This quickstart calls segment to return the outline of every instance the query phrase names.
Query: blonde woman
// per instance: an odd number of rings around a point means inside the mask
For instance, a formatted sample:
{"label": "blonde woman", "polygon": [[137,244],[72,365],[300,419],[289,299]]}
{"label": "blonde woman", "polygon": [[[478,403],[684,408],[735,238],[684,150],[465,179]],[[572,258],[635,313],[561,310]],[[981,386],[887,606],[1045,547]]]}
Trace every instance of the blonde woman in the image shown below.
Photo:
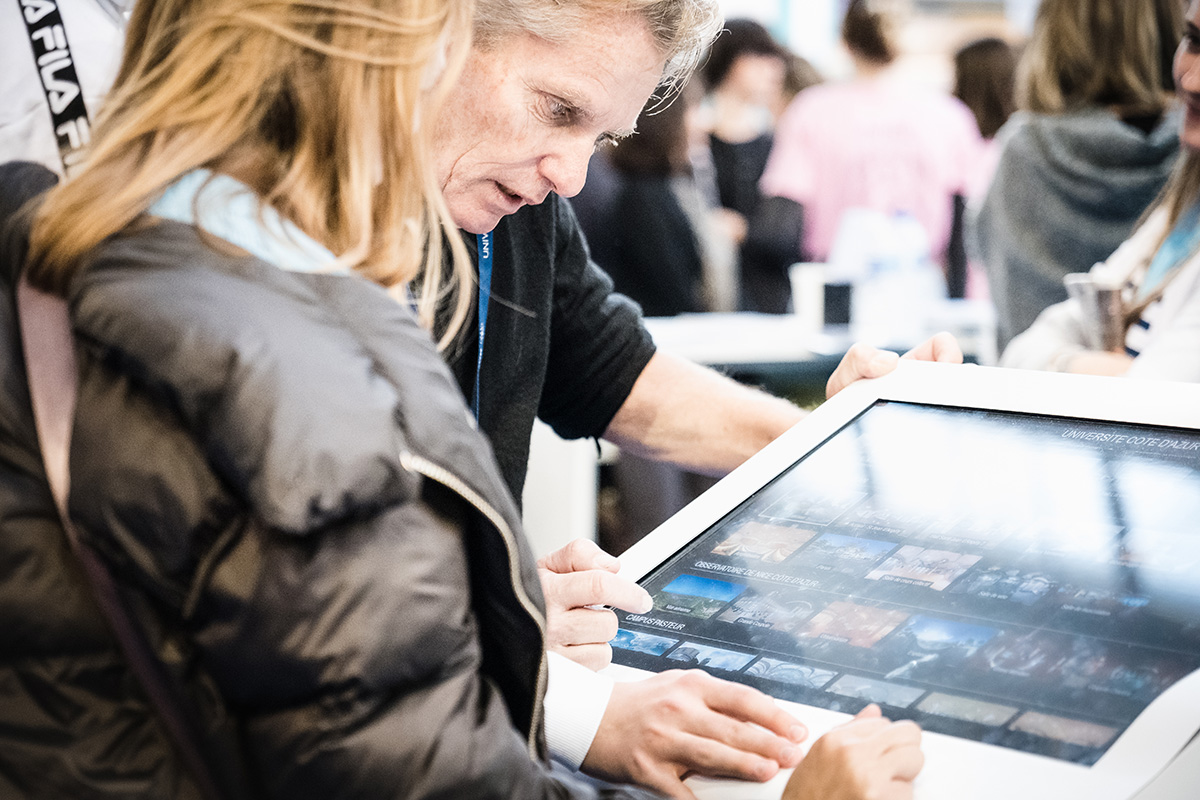
{"label": "blonde woman", "polygon": [[[466,57],[472,5],[444,0],[139,0],[130,22],[127,50],[84,169],[39,201],[26,256],[12,239],[2,255],[7,276],[25,266],[30,282],[68,299],[77,345],[79,398],[72,453],[70,510],[84,542],[101,556],[186,710],[219,797],[533,797],[570,795],[542,762],[543,618],[535,569],[518,530],[518,514],[425,329],[386,289],[416,281],[419,313],[428,317],[436,303],[466,309],[454,278],[438,275],[443,209],[429,169],[427,121]],[[0,666],[0,793],[6,797],[194,798],[204,781],[184,766],[97,611],[57,522],[40,468],[18,350],[8,348],[0,478],[5,655]],[[4,170],[5,203],[40,189],[38,173],[19,167]]]}
{"label": "blonde woman", "polygon": [[1145,378],[1200,381],[1200,27],[1200,2],[1190,4],[1186,32],[1175,56],[1174,76],[1178,94],[1185,108],[1178,134],[1184,151],[1162,196],[1128,240],[1104,262],[1091,269],[1096,282],[1123,288],[1125,333],[1112,351],[1097,348],[1084,321],[1087,316],[1078,300],[1070,299],[1044,310],[1030,329],[1014,339],[1004,354],[1001,365],[1092,374],[1125,375]]}
{"label": "blonde woman", "polygon": [[1107,256],[1121,243],[1166,182],[1178,153],[1178,117],[1171,109],[1170,55],[1181,34],[1182,0],[1044,0],[1039,8],[1031,38],[1017,65],[1017,112],[996,136],[1000,152],[994,178],[972,220],[971,244],[974,256],[983,264],[998,314],[998,344],[1001,352],[1014,336],[1028,328],[1043,309],[1067,298],[1062,279],[1065,274],[1084,271]]}
{"label": "blonde woman", "polygon": [[[502,477],[427,333],[436,312],[448,348],[470,310],[472,278],[457,236],[446,236],[453,256],[443,260],[442,236],[452,228],[430,165],[430,121],[467,56],[470,3],[439,0],[139,0],[129,26],[127,50],[84,166],[72,179],[14,214],[20,199],[43,191],[47,172],[11,164],[0,173],[5,292],[21,269],[33,285],[68,300],[78,362],[79,396],[72,442],[69,511],[83,540],[112,574],[135,629],[145,637],[205,768],[181,758],[96,608],[57,521],[42,470],[18,348],[8,349],[0,430],[0,559],[5,655],[0,662],[0,794],[6,797],[239,798],[634,797],[634,789],[591,789],[556,778],[544,760],[545,614],[536,571]],[[921,766],[914,726],[887,723],[873,710],[816,743],[787,797],[879,795],[879,784],[901,793]]]}

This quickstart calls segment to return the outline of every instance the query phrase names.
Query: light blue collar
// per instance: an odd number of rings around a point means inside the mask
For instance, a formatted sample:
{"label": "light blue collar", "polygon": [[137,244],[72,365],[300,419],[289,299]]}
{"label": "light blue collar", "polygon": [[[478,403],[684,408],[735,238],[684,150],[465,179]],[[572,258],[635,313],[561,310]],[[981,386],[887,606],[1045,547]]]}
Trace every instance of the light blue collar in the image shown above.
{"label": "light blue collar", "polygon": [[246,186],[233,178],[204,169],[197,169],[183,175],[167,188],[162,195],[147,211],[152,215],[195,226],[244,250],[258,258],[285,270],[349,275],[348,270],[337,265],[334,254],[307,235],[294,224],[266,205]]}
{"label": "light blue collar", "polygon": [[1182,215],[1152,258],[1139,290],[1138,298],[1146,298],[1157,289],[1172,271],[1200,248],[1200,203],[1194,203]]}

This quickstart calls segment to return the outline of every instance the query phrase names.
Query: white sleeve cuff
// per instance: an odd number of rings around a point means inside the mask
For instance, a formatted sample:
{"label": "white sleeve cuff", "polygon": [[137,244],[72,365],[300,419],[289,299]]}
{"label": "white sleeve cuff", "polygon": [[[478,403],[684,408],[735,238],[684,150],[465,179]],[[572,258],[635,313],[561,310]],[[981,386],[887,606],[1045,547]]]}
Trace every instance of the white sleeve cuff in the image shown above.
{"label": "white sleeve cuff", "polygon": [[544,704],[547,744],[553,757],[576,771],[580,768],[597,732],[612,693],[613,683],[611,678],[597,673],[557,653],[548,653],[548,686]]}

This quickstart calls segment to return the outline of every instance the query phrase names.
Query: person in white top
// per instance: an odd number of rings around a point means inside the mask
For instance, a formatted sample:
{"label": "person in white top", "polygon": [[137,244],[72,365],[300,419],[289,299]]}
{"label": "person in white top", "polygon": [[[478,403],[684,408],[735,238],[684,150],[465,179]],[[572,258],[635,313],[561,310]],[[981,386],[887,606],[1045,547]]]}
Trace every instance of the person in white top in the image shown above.
{"label": "person in white top", "polygon": [[22,160],[40,163],[62,175],[77,163],[90,139],[90,124],[115,76],[120,57],[126,11],[117,0],[18,0],[0,5],[0,98],[0,162]]}
{"label": "person in white top", "polygon": [[1116,320],[1121,327],[1112,350],[1100,349],[1084,318],[1092,318],[1075,297],[1046,308],[1028,330],[1014,338],[1002,355],[1001,366],[1158,379],[1200,381],[1200,0],[1193,0],[1188,10],[1186,28],[1173,62],[1176,93],[1184,107],[1179,136],[1183,152],[1161,197],[1131,236],[1106,260],[1090,270],[1095,283],[1123,289],[1122,313]]}

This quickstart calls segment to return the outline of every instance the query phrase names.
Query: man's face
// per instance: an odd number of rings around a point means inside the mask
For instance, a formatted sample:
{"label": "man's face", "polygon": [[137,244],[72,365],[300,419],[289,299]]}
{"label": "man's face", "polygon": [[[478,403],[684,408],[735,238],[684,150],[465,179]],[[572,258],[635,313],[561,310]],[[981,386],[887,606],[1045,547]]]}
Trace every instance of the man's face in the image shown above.
{"label": "man's face", "polygon": [[582,189],[589,159],[599,143],[631,134],[638,115],[661,78],[664,63],[644,22],[635,16],[599,16],[567,44],[553,44],[527,34],[514,35],[491,49],[474,48],[464,71],[436,125],[434,145],[440,184],[455,224],[470,233],[491,231],[501,218],[528,204],[540,204],[552,191],[569,198]]}

